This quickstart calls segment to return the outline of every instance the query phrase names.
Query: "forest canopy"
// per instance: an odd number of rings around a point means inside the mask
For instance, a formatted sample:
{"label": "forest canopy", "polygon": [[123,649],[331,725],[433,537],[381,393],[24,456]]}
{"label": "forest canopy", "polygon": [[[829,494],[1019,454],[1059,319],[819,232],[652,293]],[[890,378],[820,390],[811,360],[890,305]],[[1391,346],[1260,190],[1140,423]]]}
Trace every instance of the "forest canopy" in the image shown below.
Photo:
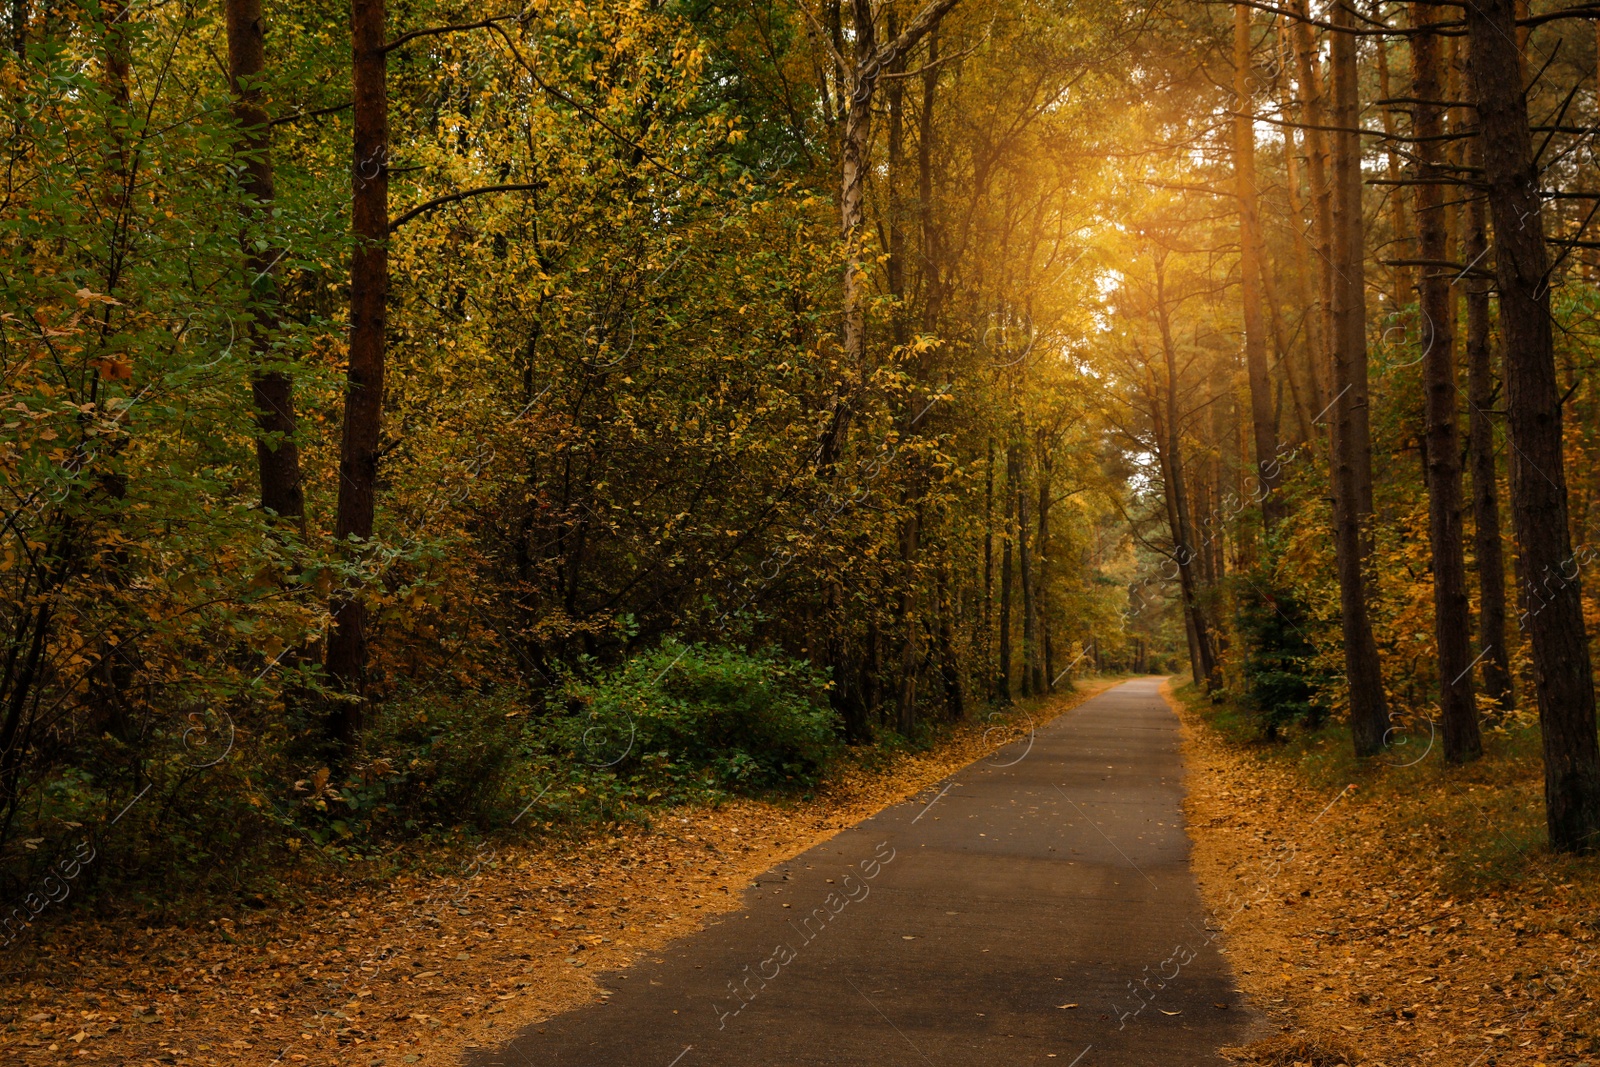
{"label": "forest canopy", "polygon": [[1086,670],[1190,674],[1213,699],[1240,702],[1264,740],[1333,725],[1364,759],[1410,744],[1467,763],[1492,731],[1541,729],[1551,845],[1588,850],[1600,834],[1600,777],[1589,639],[1600,616],[1586,550],[1600,489],[1592,133],[1598,120],[1595,9],[1510,3],[894,0],[491,4],[10,0],[0,78],[6,131],[0,225],[0,870],[19,891],[88,834],[101,872],[226,881],[231,862],[308,840],[335,855],[372,855],[398,836],[605,824],[693,796],[811,788],[844,749],[924,742],[939,727],[1061,689]]}

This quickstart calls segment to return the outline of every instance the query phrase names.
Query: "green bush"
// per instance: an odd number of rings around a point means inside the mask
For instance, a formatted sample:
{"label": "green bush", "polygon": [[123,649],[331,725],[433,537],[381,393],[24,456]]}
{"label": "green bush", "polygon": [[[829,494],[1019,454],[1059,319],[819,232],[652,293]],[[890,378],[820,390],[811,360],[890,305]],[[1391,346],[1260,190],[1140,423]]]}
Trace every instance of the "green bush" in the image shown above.
{"label": "green bush", "polygon": [[751,653],[740,649],[668,642],[612,668],[582,661],[536,703],[511,690],[400,693],[387,701],[370,725],[359,758],[335,776],[324,765],[293,784],[290,803],[274,810],[285,831],[352,855],[370,851],[379,840],[423,832],[490,832],[518,824],[558,830],[642,818],[653,808],[734,793],[751,794],[809,787],[816,782],[836,749],[837,720],[826,699],[826,678],[806,663],[773,650]]}
{"label": "green bush", "polygon": [[1240,590],[1238,624],[1246,648],[1243,665],[1244,705],[1257,719],[1262,737],[1275,741],[1283,728],[1296,721],[1313,730],[1321,726],[1327,713],[1316,697],[1322,681],[1313,666],[1315,650],[1305,632],[1310,627],[1303,607],[1293,595],[1283,592],[1270,592],[1259,582],[1249,582]]}
{"label": "green bush", "polygon": [[[404,695],[391,701],[372,724],[364,743],[365,756],[336,786],[338,801],[328,806],[335,835],[344,836],[357,829],[379,834],[447,827],[472,827],[483,831],[504,823],[514,811],[515,791],[535,753],[530,742],[524,706],[507,692]],[[319,785],[314,779],[300,785],[300,795],[315,802]]]}
{"label": "green bush", "polygon": [[683,786],[693,780],[718,790],[741,793],[809,786],[815,782],[836,749],[839,722],[826,701],[825,678],[810,665],[771,649],[753,653],[734,648],[668,643],[592,680],[567,686],[567,711],[554,720],[552,742],[573,760],[612,770],[618,778],[647,784]]}

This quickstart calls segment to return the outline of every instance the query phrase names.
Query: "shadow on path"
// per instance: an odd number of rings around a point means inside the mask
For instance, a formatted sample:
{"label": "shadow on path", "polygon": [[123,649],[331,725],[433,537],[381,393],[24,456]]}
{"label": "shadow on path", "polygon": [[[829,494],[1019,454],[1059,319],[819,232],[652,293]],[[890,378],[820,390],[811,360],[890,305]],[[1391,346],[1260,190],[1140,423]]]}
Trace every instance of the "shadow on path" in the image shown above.
{"label": "shadow on path", "polygon": [[1221,1064],[1216,1048],[1245,1040],[1251,1019],[1204,925],[1180,809],[1182,791],[1177,719],[1160,695],[1158,679],[1138,679],[1115,687],[913,799],[898,804],[762,875],[744,896],[744,907],[625,971],[604,976],[611,999],[532,1025],[505,1047],[472,1055],[471,1067],[808,1067],[812,1065],[1139,1067]]}

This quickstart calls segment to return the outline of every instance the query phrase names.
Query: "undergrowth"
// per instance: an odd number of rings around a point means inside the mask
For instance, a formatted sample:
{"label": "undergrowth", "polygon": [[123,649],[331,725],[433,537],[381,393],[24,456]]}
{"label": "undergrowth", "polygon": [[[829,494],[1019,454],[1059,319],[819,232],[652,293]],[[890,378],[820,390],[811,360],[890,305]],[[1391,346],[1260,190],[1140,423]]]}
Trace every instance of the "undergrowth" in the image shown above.
{"label": "undergrowth", "polygon": [[[612,669],[576,665],[539,701],[507,687],[402,692],[375,708],[360,752],[340,770],[312,763],[280,782],[212,774],[204,804],[163,803],[164,829],[130,819],[105,839],[102,866],[74,885],[68,909],[90,901],[101,911],[193,918],[216,910],[295,902],[300,884],[326,877],[375,884],[409,871],[445,874],[482,861],[508,843],[542,839],[579,845],[598,835],[641,826],[687,805],[716,807],[732,797],[754,797],[782,805],[803,804],[844,782],[891,773],[900,759],[938,747],[963,729],[1001,742],[1024,730],[1038,701],[1024,701],[1004,710],[976,709],[967,722],[926,722],[909,738],[882,727],[872,743],[846,746],[828,698],[828,678],[807,663],[776,651],[667,643]],[[219,839],[202,825],[218,802],[229,804],[230,829]]]}
{"label": "undergrowth", "polygon": [[1178,688],[1175,694],[1221,738],[1248,751],[1265,765],[1286,770],[1312,791],[1332,796],[1349,784],[1356,787],[1342,803],[1353,803],[1382,814],[1387,830],[1385,841],[1393,860],[1425,861],[1448,892],[1463,894],[1513,888],[1533,878],[1562,880],[1593,879],[1600,870],[1600,858],[1552,853],[1546,845],[1540,736],[1537,724],[1518,720],[1484,726],[1484,757],[1461,767],[1445,764],[1437,725],[1423,718],[1397,725],[1384,752],[1367,760],[1356,759],[1348,726],[1341,722],[1286,730],[1275,742],[1262,739],[1257,714],[1228,699],[1214,702],[1191,684]]}

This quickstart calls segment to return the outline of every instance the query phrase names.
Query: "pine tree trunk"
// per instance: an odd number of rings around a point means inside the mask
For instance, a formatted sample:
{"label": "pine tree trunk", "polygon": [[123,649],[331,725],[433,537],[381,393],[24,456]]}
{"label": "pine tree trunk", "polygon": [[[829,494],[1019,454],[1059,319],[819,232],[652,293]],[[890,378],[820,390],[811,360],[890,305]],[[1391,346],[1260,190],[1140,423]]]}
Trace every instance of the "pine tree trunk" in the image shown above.
{"label": "pine tree trunk", "polygon": [[1238,202],[1241,242],[1240,276],[1243,306],[1245,353],[1257,474],[1262,488],[1262,520],[1268,535],[1282,516],[1282,499],[1276,491],[1280,474],[1277,456],[1277,431],[1267,354],[1266,326],[1261,293],[1261,264],[1264,257],[1257,206],[1253,109],[1249,84],[1251,65],[1250,8],[1237,2],[1234,7],[1234,71],[1235,113],[1232,126],[1235,193]]}
{"label": "pine tree trunk", "polygon": [[[1495,404],[1490,311],[1491,283],[1480,274],[1487,259],[1487,213],[1484,199],[1475,196],[1467,206],[1463,259],[1477,267],[1466,279],[1466,356],[1468,365],[1469,445],[1474,531],[1474,551],[1477,565],[1480,605],[1478,634],[1482,644],[1484,692],[1504,711],[1514,710],[1514,700],[1506,626],[1506,589],[1494,433],[1489,413]],[[1468,164],[1482,168],[1482,141],[1474,136],[1469,143]]]}
{"label": "pine tree trunk", "polygon": [[[1426,427],[1428,485],[1435,630],[1440,690],[1444,757],[1449,763],[1464,763],[1482,756],[1482,745],[1471,675],[1471,623],[1464,554],[1454,326],[1453,276],[1442,267],[1425,267],[1422,271],[1419,303]],[[1411,37],[1414,92],[1420,102],[1412,105],[1420,180],[1415,195],[1419,258],[1437,263],[1449,262],[1448,225],[1444,204],[1443,109],[1433,102],[1443,99],[1439,37],[1429,32]],[[1428,2],[1411,4],[1412,26],[1423,28],[1445,19],[1442,8]]]}
{"label": "pine tree trunk", "polygon": [[[1392,183],[1387,190],[1392,237],[1392,258],[1396,260],[1409,259],[1405,218],[1403,187],[1397,183],[1401,178],[1393,105],[1387,102],[1394,98],[1388,54],[1389,44],[1388,38],[1379,38],[1375,45],[1379,78],[1379,92],[1383,102],[1380,106],[1381,123],[1385,134],[1384,144],[1387,179]],[[1397,264],[1393,269],[1394,287],[1392,312],[1398,315],[1412,297],[1413,283],[1409,267]],[[1373,0],[1373,15],[1382,22],[1382,0]],[[1415,96],[1425,95],[1416,91]]]}
{"label": "pine tree trunk", "polygon": [[[1291,247],[1295,265],[1294,289],[1303,310],[1304,356],[1291,364],[1290,373],[1301,380],[1305,403],[1310,412],[1305,430],[1306,442],[1316,445],[1315,426],[1326,413],[1328,398],[1319,370],[1326,353],[1324,310],[1317,296],[1320,292],[1320,274],[1314,265],[1302,222],[1306,217],[1306,206],[1301,194],[1302,180],[1294,127],[1285,126],[1283,130]],[[1288,30],[1280,27],[1280,53],[1293,53],[1288,44]],[[1279,101],[1284,114],[1291,114],[1290,101],[1285,93]]]}
{"label": "pine tree trunk", "polygon": [[[1347,32],[1331,34],[1331,123],[1333,196],[1332,241],[1332,337],[1335,376],[1334,491],[1335,542],[1353,739],[1357,756],[1370,756],[1382,749],[1390,724],[1369,607],[1370,591],[1366,573],[1371,542],[1372,488],[1366,347],[1361,152],[1356,126],[1359,112],[1355,38]],[[1338,0],[1331,8],[1331,21],[1347,28],[1355,23],[1350,0]]]}
{"label": "pine tree trunk", "polygon": [[1549,294],[1549,272],[1537,172],[1535,167],[1512,0],[1475,0],[1465,11],[1495,243],[1495,260],[1505,352],[1513,519],[1529,595],[1523,619],[1531,640],[1544,757],[1546,816],[1551,847],[1559,851],[1588,851],[1600,844],[1600,745],[1597,741],[1593,676],[1583,617],[1578,571],[1571,550],[1562,441],[1562,407],[1555,369]]}
{"label": "pine tree trunk", "polygon": [[1295,0],[1294,7],[1300,17],[1293,20],[1291,35],[1297,70],[1302,122],[1305,126],[1309,187],[1312,205],[1312,226],[1318,283],[1316,289],[1323,347],[1314,354],[1313,375],[1317,385],[1319,411],[1327,407],[1337,390],[1332,384],[1333,345],[1332,296],[1334,283],[1333,248],[1332,190],[1329,175],[1328,122],[1324,113],[1319,54],[1312,27],[1307,20],[1307,0]]}

